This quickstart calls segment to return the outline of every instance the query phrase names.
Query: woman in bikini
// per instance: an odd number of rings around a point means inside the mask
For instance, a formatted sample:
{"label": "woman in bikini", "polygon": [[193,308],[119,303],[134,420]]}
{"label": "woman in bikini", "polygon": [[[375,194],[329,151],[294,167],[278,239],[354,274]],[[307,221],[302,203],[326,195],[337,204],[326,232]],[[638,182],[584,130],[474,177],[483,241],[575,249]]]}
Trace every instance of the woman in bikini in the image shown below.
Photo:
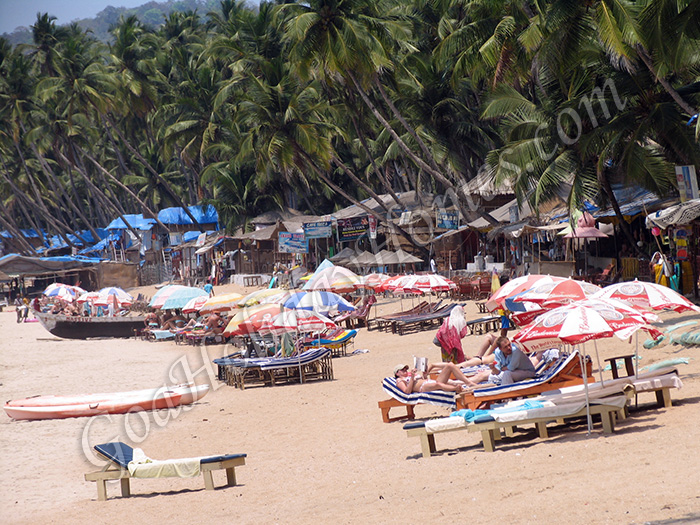
{"label": "woman in bikini", "polygon": [[[438,375],[436,380],[425,378],[421,372],[415,369],[409,371],[408,365],[396,365],[394,372],[397,386],[405,393],[408,394],[415,392],[426,392],[440,390],[456,392],[460,392],[468,388],[477,385],[464,375],[458,367],[450,363],[446,363]],[[465,384],[459,385],[449,383],[451,376]]]}

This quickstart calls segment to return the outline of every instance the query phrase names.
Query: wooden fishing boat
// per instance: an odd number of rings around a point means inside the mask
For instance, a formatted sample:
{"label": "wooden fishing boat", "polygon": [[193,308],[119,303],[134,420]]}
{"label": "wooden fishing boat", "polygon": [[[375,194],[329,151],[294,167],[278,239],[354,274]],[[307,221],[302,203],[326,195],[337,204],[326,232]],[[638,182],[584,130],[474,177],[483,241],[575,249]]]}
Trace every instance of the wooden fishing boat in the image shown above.
{"label": "wooden fishing boat", "polygon": [[33,311],[34,315],[44,327],[52,334],[58,337],[73,339],[81,339],[105,337],[110,338],[127,338],[134,335],[134,330],[142,330],[145,326],[145,316],[138,316],[130,315],[109,317],[109,316],[96,317],[76,316],[71,316]]}
{"label": "wooden fishing boat", "polygon": [[3,407],[6,413],[15,420],[55,419],[92,416],[106,414],[121,414],[141,410],[155,410],[191,404],[208,394],[209,385],[201,385],[183,384],[152,389],[124,392],[93,394],[70,396],[36,396],[28,398],[9,401]]}

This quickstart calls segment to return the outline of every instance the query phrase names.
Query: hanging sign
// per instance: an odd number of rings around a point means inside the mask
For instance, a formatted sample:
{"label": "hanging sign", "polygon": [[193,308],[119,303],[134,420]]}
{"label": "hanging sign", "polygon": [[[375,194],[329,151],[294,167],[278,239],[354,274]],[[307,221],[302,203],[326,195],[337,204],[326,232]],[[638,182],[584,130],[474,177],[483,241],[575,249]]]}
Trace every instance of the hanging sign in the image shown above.
{"label": "hanging sign", "polygon": [[376,239],[377,235],[377,221],[376,217],[372,216],[368,216],[369,231],[369,235],[370,239]]}
{"label": "hanging sign", "polygon": [[337,219],[337,230],[339,242],[345,242],[359,239],[361,237],[366,234],[369,228],[369,218],[366,216],[343,219]]}
{"label": "hanging sign", "polygon": [[296,233],[290,232],[279,232],[278,243],[278,252],[283,253],[308,253],[308,242],[303,232]]}
{"label": "hanging sign", "polygon": [[689,165],[687,166],[675,166],[675,170],[681,202],[685,202],[689,200],[700,198],[700,193],[699,193],[697,177],[694,165]]}
{"label": "hanging sign", "polygon": [[444,229],[458,229],[459,225],[459,213],[456,211],[448,211],[444,209],[438,209],[436,213],[436,227]]}
{"label": "hanging sign", "polygon": [[331,224],[331,220],[327,221],[322,221],[307,223],[303,223],[304,234],[307,239],[318,238],[327,238],[331,237],[332,233]]}

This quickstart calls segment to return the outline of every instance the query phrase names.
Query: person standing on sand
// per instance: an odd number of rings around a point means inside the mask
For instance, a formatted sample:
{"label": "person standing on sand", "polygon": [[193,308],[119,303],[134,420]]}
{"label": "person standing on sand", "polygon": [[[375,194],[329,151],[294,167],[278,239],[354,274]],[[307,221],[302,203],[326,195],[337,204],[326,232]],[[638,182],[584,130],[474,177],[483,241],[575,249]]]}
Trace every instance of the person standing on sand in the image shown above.
{"label": "person standing on sand", "polygon": [[465,361],[461,340],[468,332],[463,307],[459,305],[454,307],[439,329],[434,340],[434,344],[441,346],[441,356],[443,362],[458,363]]}
{"label": "person standing on sand", "polygon": [[209,297],[213,297],[215,295],[214,292],[213,286],[211,283],[208,282],[204,285],[203,290],[209,294]]}

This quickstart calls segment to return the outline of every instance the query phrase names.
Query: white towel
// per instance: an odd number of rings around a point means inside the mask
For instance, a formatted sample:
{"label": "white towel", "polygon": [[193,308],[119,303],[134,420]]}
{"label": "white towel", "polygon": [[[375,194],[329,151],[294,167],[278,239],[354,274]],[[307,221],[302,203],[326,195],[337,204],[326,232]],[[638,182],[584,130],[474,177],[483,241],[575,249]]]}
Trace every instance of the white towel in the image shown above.
{"label": "white towel", "polygon": [[468,425],[463,417],[453,416],[452,417],[448,417],[429,420],[424,425],[428,434],[460,428],[464,428]]}
{"label": "white towel", "polygon": [[200,462],[201,458],[187,458],[168,460],[154,460],[149,458],[143,453],[142,449],[136,448],[133,453],[133,459],[128,465],[130,476],[136,478],[154,478],[177,477],[194,477],[200,475]]}

